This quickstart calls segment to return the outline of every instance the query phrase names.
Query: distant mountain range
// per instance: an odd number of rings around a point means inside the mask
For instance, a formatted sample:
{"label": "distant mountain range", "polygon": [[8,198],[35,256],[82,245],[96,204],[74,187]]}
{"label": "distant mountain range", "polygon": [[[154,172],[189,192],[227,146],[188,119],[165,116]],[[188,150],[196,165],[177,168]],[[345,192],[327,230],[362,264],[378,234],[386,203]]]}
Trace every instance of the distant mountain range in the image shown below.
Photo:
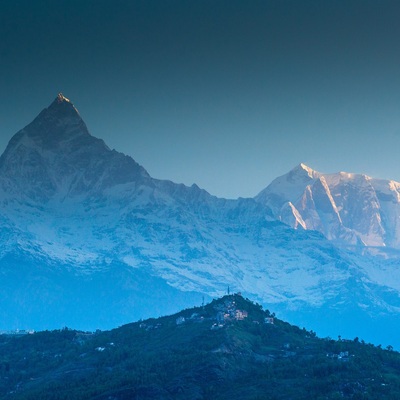
{"label": "distant mountain range", "polygon": [[0,159],[1,246],[0,253],[0,329],[32,328],[37,329],[70,326],[79,329],[111,328],[139,318],[170,313],[226,292],[227,288],[250,296],[294,323],[308,326],[322,334],[363,336],[368,340],[394,344],[391,331],[399,327],[400,286],[398,217],[398,183],[349,174],[320,174],[302,164],[283,177],[277,179],[254,199],[227,200],[215,197],[195,185],[190,187],[153,178],[130,157],[109,149],[103,141],[90,135],[77,110],[61,93],[35,120],[13,136]]}

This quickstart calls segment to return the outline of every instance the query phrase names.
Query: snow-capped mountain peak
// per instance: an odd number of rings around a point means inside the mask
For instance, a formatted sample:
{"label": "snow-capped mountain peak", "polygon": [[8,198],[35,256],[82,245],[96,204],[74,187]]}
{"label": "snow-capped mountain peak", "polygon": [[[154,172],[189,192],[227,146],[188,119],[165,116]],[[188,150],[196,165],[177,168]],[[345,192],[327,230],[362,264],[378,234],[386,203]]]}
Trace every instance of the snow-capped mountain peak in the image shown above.
{"label": "snow-capped mountain peak", "polygon": [[25,147],[35,147],[39,151],[52,150],[62,147],[67,151],[68,149],[67,142],[74,141],[78,138],[82,141],[87,141],[90,136],[86,125],[80,116],[78,111],[70,100],[65,97],[60,93],[50,105],[50,106],[41,111],[37,117],[29,124],[12,137],[7,147],[4,155],[6,156],[10,153],[15,152],[21,145]]}
{"label": "snow-capped mountain peak", "polygon": [[60,93],[50,105],[46,108],[29,124],[13,136],[0,159],[0,185],[7,188],[6,192],[19,193],[21,197],[36,201],[45,202],[56,196],[60,197],[71,196],[78,194],[87,194],[99,193],[108,187],[123,183],[132,182],[148,177],[148,173],[131,158],[119,153],[110,150],[103,140],[94,137],[90,135],[86,125],[71,101]]}
{"label": "snow-capped mountain peak", "polygon": [[[286,209],[286,203],[290,202],[293,204],[298,200],[303,193],[306,186],[314,183],[316,179],[320,176],[320,174],[301,162],[288,173],[275,179],[270,185],[256,196],[256,200],[271,208],[276,215],[284,205]],[[300,221],[296,218],[297,224]]]}
{"label": "snow-capped mountain peak", "polygon": [[340,241],[344,244],[358,245],[362,243],[367,246],[400,247],[400,184],[394,181],[375,179],[363,174],[359,174],[343,172],[327,174],[320,173],[304,165],[300,164],[286,174],[276,179],[265,189],[256,196],[256,200],[269,207],[276,218],[295,228],[318,230],[328,238]]}
{"label": "snow-capped mountain peak", "polygon": [[299,175],[304,176],[305,174],[310,178],[315,178],[319,176],[320,174],[316,171],[315,171],[304,163],[301,163],[299,164],[289,172],[289,176],[291,176],[291,177]]}
{"label": "snow-capped mountain peak", "polygon": [[[0,329],[28,327],[35,328],[67,326],[101,328],[106,323],[114,325],[176,306],[178,297],[186,305],[201,294],[212,296],[223,293],[227,287],[249,294],[285,313],[292,311],[296,319],[308,309],[312,320],[320,320],[326,325],[326,316],[331,316],[335,327],[340,319],[334,309],[347,312],[349,304],[357,310],[367,308],[369,313],[396,311],[400,308],[398,280],[392,278],[400,274],[396,265],[369,264],[355,254],[338,248],[313,229],[322,232],[327,238],[356,239],[367,244],[396,241],[398,210],[391,203],[399,204],[400,184],[340,174],[321,174],[302,164],[277,179],[255,199],[228,200],[216,198],[195,186],[189,187],[151,178],[132,158],[107,147],[103,141],[91,136],[72,102],[60,94],[33,122],[14,135],[0,161]],[[276,217],[299,230],[274,220],[269,206]],[[314,313],[319,310],[323,318],[317,318]],[[351,326],[357,325],[352,315]]]}
{"label": "snow-capped mountain peak", "polygon": [[60,92],[57,96],[56,101],[59,103],[66,102],[71,103],[69,99],[67,98]]}

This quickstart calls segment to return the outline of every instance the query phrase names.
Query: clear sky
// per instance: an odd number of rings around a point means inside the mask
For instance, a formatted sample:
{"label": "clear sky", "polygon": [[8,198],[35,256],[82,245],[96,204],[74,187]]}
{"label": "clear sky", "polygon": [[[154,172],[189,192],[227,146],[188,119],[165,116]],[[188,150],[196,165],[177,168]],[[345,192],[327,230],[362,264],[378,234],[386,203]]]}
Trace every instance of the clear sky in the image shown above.
{"label": "clear sky", "polygon": [[61,92],[76,105],[92,134],[105,140],[109,147],[128,154],[145,167],[153,177],[191,184],[196,183],[214,195],[231,198],[254,196],[276,177],[285,173],[302,161],[320,172],[357,172],[400,181],[400,1],[378,0],[240,0],[158,0],[78,0],[0,0],[0,149],[1,153],[11,136],[28,123]]}

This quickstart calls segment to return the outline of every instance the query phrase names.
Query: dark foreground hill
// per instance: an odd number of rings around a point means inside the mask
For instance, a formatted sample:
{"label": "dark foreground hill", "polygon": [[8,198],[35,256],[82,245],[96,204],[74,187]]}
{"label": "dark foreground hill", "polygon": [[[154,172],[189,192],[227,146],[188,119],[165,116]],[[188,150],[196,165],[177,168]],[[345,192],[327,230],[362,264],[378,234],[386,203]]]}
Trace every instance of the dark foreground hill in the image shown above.
{"label": "dark foreground hill", "polygon": [[278,319],[260,306],[237,294],[224,297],[202,307],[184,310],[176,315],[132,323],[111,331],[88,333],[68,329],[21,335],[4,334],[0,336],[0,398],[13,400],[32,399],[93,399],[97,400],[190,399],[196,400],[209,399],[394,399],[400,398],[400,354],[390,348],[384,349],[368,344],[357,338],[350,340],[318,339],[314,332],[298,328]]}

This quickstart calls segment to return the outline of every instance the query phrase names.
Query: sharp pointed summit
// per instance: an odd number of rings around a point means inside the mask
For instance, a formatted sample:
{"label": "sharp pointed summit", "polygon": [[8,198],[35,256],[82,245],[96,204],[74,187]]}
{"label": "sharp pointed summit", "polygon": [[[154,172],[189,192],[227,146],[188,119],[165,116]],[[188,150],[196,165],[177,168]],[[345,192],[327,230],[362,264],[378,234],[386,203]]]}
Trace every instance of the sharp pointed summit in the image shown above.
{"label": "sharp pointed summit", "polygon": [[64,118],[81,119],[80,115],[78,111],[75,107],[72,101],[66,97],[61,93],[59,93],[52,103],[51,103],[49,107],[42,111],[46,114],[44,115],[53,114],[59,118]]}
{"label": "sharp pointed summit", "polygon": [[67,98],[60,92],[57,96],[56,101],[59,103],[66,102],[70,103],[70,100]]}
{"label": "sharp pointed summit", "polygon": [[75,136],[89,135],[88,130],[77,109],[76,109],[71,101],[60,93],[59,93],[53,102],[36,117],[33,122],[22,130],[32,137],[40,138],[43,146],[49,146],[61,139],[70,139]]}
{"label": "sharp pointed summit", "polygon": [[78,111],[70,100],[59,93],[53,102],[47,108],[43,109],[35,119],[12,137],[3,156],[7,156],[10,152],[14,152],[21,148],[31,148],[35,147],[38,150],[43,151],[60,147],[65,148],[65,142],[69,142],[84,137],[89,137],[90,135],[87,128]]}
{"label": "sharp pointed summit", "polygon": [[[59,105],[68,105],[75,108],[72,103],[71,100],[64,96],[63,93],[60,92],[56,97],[49,107],[56,107]],[[75,110],[77,111],[76,108]]]}
{"label": "sharp pointed summit", "polygon": [[283,175],[277,178],[256,196],[256,200],[271,208],[271,209],[275,215],[279,214],[282,208],[286,203],[290,202],[292,203],[299,198],[304,191],[304,187],[313,183],[318,179],[321,174],[318,172],[312,169],[303,163],[300,163],[286,174]]}
{"label": "sharp pointed summit", "polygon": [[295,176],[300,176],[300,175],[306,178],[306,179],[309,178],[313,179],[317,178],[320,174],[320,173],[314,170],[305,164],[304,163],[300,163],[294,168],[290,171],[288,175],[288,179],[290,179],[294,177]]}
{"label": "sharp pointed summit", "polygon": [[0,159],[0,174],[8,181],[7,187],[33,199],[46,201],[55,196],[73,195],[79,193],[92,193],[120,183],[132,182],[143,177],[148,177],[148,173],[131,158],[115,151],[111,151],[103,140],[91,136],[85,123],[71,101],[60,92],[53,102],[46,108],[29,124],[13,136]]}

